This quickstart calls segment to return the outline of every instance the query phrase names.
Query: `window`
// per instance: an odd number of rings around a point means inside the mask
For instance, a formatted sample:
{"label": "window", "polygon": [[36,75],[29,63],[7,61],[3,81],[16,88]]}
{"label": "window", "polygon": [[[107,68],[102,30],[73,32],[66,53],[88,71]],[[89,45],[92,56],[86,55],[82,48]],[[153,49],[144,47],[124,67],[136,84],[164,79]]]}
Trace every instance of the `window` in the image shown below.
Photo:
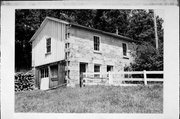
{"label": "window", "polygon": [[107,65],[107,72],[112,71],[113,71],[113,66],[109,65]]}
{"label": "window", "polygon": [[127,56],[127,44],[126,43],[122,43],[123,51],[123,56]]}
{"label": "window", "polygon": [[49,53],[51,52],[51,38],[47,38],[46,41],[46,52]]}
{"label": "window", "polygon": [[41,78],[45,78],[48,77],[48,68],[44,68],[40,70],[41,76]]}
{"label": "window", "polygon": [[95,51],[99,51],[100,49],[100,38],[98,36],[94,36],[94,49]]}
{"label": "window", "polygon": [[[100,65],[94,65],[94,72],[96,73],[100,72]],[[97,77],[99,78],[100,76],[100,74],[94,74],[94,77],[98,78]]]}

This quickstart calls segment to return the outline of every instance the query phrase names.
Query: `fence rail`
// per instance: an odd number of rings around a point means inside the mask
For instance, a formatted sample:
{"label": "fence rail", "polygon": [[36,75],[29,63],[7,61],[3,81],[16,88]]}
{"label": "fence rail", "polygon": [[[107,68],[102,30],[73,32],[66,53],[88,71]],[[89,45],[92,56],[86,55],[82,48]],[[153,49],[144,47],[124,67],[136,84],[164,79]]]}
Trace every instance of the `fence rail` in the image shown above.
{"label": "fence rail", "polygon": [[[163,78],[147,78],[147,74],[162,74],[163,76],[164,72],[162,71],[149,71],[143,70],[145,71],[139,71],[123,72],[107,72],[99,73],[101,72],[89,73],[83,73],[83,85],[98,85],[96,84],[101,85],[116,85],[121,84],[125,81],[143,81],[146,86],[149,81],[154,82],[162,82],[164,81]],[[135,78],[131,75],[135,75],[139,74],[143,75],[143,78]]]}

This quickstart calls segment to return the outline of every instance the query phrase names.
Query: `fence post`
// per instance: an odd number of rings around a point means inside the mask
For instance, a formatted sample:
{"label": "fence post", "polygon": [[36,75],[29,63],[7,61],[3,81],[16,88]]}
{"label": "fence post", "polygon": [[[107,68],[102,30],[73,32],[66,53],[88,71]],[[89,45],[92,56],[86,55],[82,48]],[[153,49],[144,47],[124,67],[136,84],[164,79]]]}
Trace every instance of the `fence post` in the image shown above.
{"label": "fence post", "polygon": [[109,85],[112,85],[113,84],[112,75],[110,71],[108,72],[109,74]]}
{"label": "fence post", "polygon": [[82,83],[82,87],[85,87],[85,82],[86,82],[85,78],[83,78]]}
{"label": "fence post", "polygon": [[146,74],[146,70],[143,71],[144,77],[144,84],[147,85],[147,79],[146,81],[147,77]]}
{"label": "fence post", "polygon": [[85,78],[87,77],[87,73],[85,73],[87,72],[83,73],[81,83],[82,83],[82,87],[85,87]]}

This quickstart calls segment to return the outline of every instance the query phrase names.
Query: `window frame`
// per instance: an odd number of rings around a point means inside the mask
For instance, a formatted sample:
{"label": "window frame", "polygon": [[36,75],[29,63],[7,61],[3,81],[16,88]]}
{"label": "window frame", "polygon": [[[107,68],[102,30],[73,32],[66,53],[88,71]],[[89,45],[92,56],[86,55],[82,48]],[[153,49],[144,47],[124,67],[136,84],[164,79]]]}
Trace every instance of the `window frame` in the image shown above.
{"label": "window frame", "polygon": [[[99,64],[94,64],[94,73],[100,73],[101,71],[101,65]],[[100,74],[94,74],[94,78],[100,78]],[[95,66],[99,66],[99,71],[95,71]]]}
{"label": "window frame", "polygon": [[[128,44],[126,43],[122,43],[122,51],[123,57],[128,57]],[[124,56],[124,51],[123,44],[127,45],[126,46],[126,54]]]}
{"label": "window frame", "polygon": [[41,77],[39,78],[45,78],[49,77],[49,72],[48,68],[43,68],[41,69],[40,70],[40,75]]}
{"label": "window frame", "polygon": [[[101,37],[97,35],[93,35],[93,49],[95,52],[100,52],[101,50]],[[94,38],[97,37],[99,38],[99,49],[97,50],[95,50],[95,39]]]}
{"label": "window frame", "polygon": [[[51,37],[47,38],[46,39],[46,51],[47,55],[49,53],[51,53],[51,47],[52,43],[51,40],[52,42]],[[50,40],[50,43],[48,43],[48,40]],[[49,47],[49,51],[48,49]]]}

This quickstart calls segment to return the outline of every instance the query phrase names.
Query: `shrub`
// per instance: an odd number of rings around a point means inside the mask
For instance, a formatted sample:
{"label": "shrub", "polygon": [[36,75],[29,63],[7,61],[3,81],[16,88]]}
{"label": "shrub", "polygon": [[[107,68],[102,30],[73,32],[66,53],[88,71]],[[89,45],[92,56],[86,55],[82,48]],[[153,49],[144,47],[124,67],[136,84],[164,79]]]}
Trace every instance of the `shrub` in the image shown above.
{"label": "shrub", "polygon": [[21,72],[22,73],[16,73],[15,76],[15,90],[16,92],[21,91],[29,91],[34,89],[35,83],[34,79],[34,75],[30,73],[27,74],[26,72],[26,74]]}
{"label": "shrub", "polygon": [[[132,53],[133,58],[134,56],[134,62],[129,65],[131,66],[126,66],[125,69],[125,71],[144,71],[142,70],[151,71],[163,71],[163,47],[161,42],[159,49],[157,50],[153,45],[149,43],[143,42],[142,44],[138,45],[136,49],[136,53],[134,54]],[[162,77],[162,75],[149,75],[147,76],[154,77]]]}

